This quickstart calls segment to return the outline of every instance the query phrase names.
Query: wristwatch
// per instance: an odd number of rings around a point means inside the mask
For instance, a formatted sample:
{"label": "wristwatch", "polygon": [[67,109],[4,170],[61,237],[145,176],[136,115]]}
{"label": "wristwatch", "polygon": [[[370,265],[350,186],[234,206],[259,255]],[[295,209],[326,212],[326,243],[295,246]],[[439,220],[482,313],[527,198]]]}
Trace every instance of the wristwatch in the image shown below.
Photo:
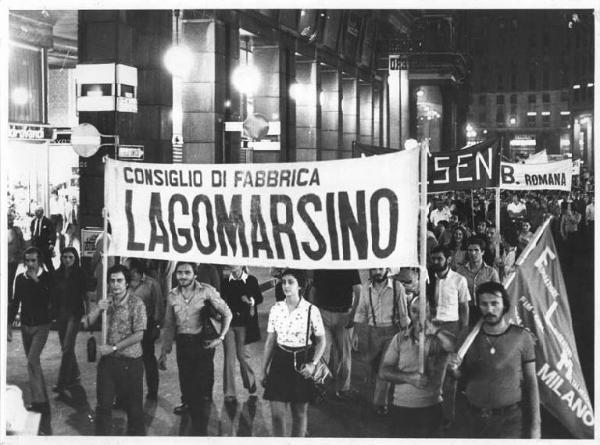
{"label": "wristwatch", "polygon": [[220,335],[219,338],[223,343],[225,336],[224,335]]}
{"label": "wristwatch", "polygon": [[117,352],[118,349],[116,345],[112,345],[112,351],[113,353]]}

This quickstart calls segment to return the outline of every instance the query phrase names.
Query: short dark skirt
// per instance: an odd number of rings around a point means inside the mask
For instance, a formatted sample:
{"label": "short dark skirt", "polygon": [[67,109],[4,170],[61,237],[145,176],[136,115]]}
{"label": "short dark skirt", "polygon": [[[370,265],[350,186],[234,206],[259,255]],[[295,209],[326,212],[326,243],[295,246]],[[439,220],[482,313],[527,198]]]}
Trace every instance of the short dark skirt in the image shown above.
{"label": "short dark skirt", "polygon": [[289,348],[283,349],[277,344],[274,349],[266,384],[264,395],[265,400],[286,402],[307,403],[313,402],[315,397],[315,389],[312,381],[303,377],[294,368],[294,355],[292,351],[296,350],[296,363],[299,370],[302,364],[312,359],[312,353],[309,352],[305,361],[304,348]]}

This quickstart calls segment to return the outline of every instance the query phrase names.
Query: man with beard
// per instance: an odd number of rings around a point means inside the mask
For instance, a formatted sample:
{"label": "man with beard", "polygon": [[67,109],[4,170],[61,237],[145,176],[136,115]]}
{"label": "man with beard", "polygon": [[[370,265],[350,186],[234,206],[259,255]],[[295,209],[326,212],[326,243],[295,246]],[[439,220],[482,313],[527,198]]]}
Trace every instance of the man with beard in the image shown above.
{"label": "man with beard", "polygon": [[388,401],[391,383],[380,379],[377,375],[382,354],[392,337],[401,330],[405,329],[409,323],[406,296],[404,288],[400,283],[388,277],[389,269],[385,268],[374,268],[369,270],[370,280],[364,285],[354,318],[355,326],[355,335],[358,339],[359,351],[365,362],[371,365],[371,379],[375,379],[375,386],[373,398],[376,413],[382,417],[388,414]]}
{"label": "man with beard", "polygon": [[471,438],[530,438],[537,439],[541,437],[538,382],[536,376],[534,342],[530,333],[523,328],[508,323],[504,316],[509,310],[509,298],[505,289],[499,282],[485,282],[477,288],[477,299],[483,318],[483,325],[467,352],[462,363],[459,357],[452,357],[451,362],[451,370],[455,377],[464,379],[466,385],[467,413],[467,420]]}
{"label": "man with beard", "polygon": [[[159,369],[166,369],[166,358],[172,347],[175,338],[178,369],[183,402],[187,405],[192,425],[192,435],[207,435],[208,416],[214,382],[214,358],[216,346],[223,342],[232,318],[232,313],[217,291],[212,286],[196,281],[197,271],[196,264],[189,262],[179,262],[174,270],[179,285],[171,290],[167,298],[163,338],[159,363]],[[201,310],[207,304],[212,306],[214,310],[222,315],[222,323],[219,337],[210,341],[204,341],[200,315]]]}
{"label": "man with beard", "polygon": [[[451,269],[449,265],[450,252],[447,248],[437,247],[431,253],[432,271],[430,283],[428,283],[428,297],[432,310],[433,321],[447,331],[453,334],[457,340],[457,344],[460,344],[467,333],[469,318],[469,306],[470,296],[466,278]],[[444,400],[443,406],[444,418],[444,426],[449,427],[455,420],[455,398],[457,383],[455,379],[446,379],[443,386]]]}
{"label": "man with beard", "polygon": [[428,285],[428,298],[432,308],[433,320],[438,323],[444,328],[459,338],[459,333],[466,334],[469,317],[469,304],[470,298],[467,281],[463,276],[458,273],[453,271],[449,266],[450,253],[446,247],[438,246],[432,250],[430,260],[432,264],[430,277],[431,279]]}

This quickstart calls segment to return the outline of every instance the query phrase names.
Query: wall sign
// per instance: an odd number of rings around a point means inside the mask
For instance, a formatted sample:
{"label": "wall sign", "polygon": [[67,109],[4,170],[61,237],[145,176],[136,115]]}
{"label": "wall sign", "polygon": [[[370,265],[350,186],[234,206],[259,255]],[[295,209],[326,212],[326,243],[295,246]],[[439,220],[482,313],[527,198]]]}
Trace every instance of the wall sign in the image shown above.
{"label": "wall sign", "polygon": [[9,123],[8,138],[11,139],[33,141],[45,141],[53,139],[52,130],[49,126],[32,124]]}

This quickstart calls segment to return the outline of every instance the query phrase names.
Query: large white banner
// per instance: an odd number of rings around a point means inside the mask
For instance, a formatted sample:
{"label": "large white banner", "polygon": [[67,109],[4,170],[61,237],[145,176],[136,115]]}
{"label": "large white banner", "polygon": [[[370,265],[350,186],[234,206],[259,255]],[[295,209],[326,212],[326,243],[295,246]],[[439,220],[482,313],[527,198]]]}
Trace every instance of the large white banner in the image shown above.
{"label": "large white banner", "polygon": [[108,160],[105,167],[105,203],[112,228],[112,241],[109,248],[109,255],[189,261],[222,264],[240,264],[265,267],[327,268],[332,269],[382,267],[417,266],[417,242],[419,201],[418,184],[418,149],[381,156],[333,161],[263,164],[231,164],[211,165],[130,163]]}
{"label": "large white banner", "polygon": [[558,190],[571,191],[572,169],[572,161],[568,159],[561,161],[551,162],[543,164],[526,164],[502,162],[500,174],[500,186],[502,189],[515,190]]}

